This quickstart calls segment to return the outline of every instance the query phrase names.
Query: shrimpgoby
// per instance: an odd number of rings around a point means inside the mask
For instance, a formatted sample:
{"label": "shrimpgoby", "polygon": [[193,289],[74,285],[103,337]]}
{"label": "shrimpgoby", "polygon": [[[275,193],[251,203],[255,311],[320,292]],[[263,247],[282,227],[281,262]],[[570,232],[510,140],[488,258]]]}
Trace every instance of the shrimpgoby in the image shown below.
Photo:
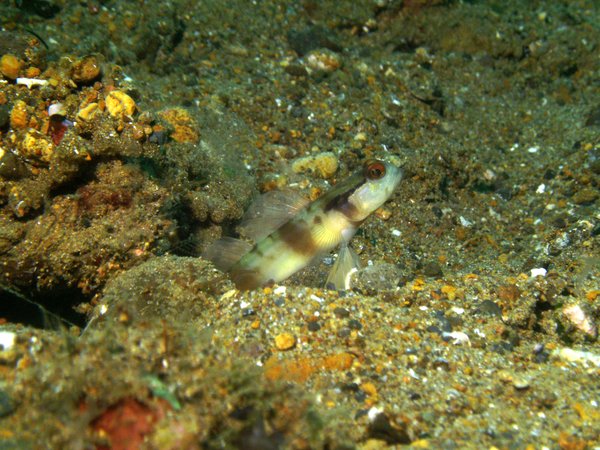
{"label": "shrimpgoby", "polygon": [[213,262],[217,268],[228,273],[239,290],[250,290],[268,284],[282,281],[339,245],[338,257],[327,279],[326,287],[341,290],[349,288],[349,275],[358,265],[358,258],[348,245],[358,228],[369,215],[387,201],[401,180],[404,172],[392,163],[380,160],[367,160],[361,169],[312,202],[302,198],[290,198],[290,194],[274,191],[265,194],[249,209],[241,226],[244,235],[252,239],[254,244],[239,239],[227,238],[216,241],[202,255]]}

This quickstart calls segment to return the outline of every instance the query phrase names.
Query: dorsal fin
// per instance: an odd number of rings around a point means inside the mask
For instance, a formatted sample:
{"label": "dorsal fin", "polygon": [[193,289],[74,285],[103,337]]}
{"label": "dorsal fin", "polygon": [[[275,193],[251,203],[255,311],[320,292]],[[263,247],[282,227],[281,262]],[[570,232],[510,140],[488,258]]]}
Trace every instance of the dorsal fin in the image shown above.
{"label": "dorsal fin", "polygon": [[309,201],[295,191],[270,191],[263,194],[254,201],[246,212],[238,229],[241,234],[257,242],[270,234],[292,218],[308,205]]}
{"label": "dorsal fin", "polygon": [[229,237],[225,237],[214,242],[202,253],[202,257],[210,261],[220,270],[226,272],[246,254],[253,248],[252,244],[242,240]]}

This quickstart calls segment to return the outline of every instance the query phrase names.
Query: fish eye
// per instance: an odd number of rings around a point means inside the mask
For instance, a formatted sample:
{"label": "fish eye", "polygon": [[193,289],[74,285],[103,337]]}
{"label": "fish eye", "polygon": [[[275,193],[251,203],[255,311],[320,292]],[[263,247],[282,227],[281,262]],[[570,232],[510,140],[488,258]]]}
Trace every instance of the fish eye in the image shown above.
{"label": "fish eye", "polygon": [[385,165],[380,161],[375,161],[367,164],[365,173],[367,178],[370,180],[374,180],[381,179],[386,173]]}

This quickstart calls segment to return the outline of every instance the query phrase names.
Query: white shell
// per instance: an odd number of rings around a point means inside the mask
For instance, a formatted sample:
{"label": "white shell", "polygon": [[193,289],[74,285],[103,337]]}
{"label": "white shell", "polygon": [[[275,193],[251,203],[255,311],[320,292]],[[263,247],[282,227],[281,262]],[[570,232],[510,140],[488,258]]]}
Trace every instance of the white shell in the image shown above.
{"label": "white shell", "polygon": [[66,115],[66,111],[63,104],[61,103],[53,103],[55,104],[51,104],[48,108],[48,115],[49,117],[58,116],[64,116]]}
{"label": "white shell", "polygon": [[20,85],[24,85],[28,87],[28,89],[30,89],[35,86],[43,86],[48,84],[47,80],[29,78],[25,78],[21,77],[16,79],[16,84]]}

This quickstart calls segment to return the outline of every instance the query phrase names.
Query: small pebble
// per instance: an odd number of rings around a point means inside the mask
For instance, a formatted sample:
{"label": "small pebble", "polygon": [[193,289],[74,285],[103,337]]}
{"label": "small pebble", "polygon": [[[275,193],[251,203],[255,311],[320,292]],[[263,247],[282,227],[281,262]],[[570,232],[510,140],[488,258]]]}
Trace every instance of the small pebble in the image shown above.
{"label": "small pebble", "polygon": [[586,118],[585,125],[587,127],[600,126],[600,105],[597,105],[590,110]]}
{"label": "small pebble", "polygon": [[351,319],[348,323],[348,327],[352,330],[360,330],[362,329],[362,325],[359,321],[355,319]]}
{"label": "small pebble", "polygon": [[7,128],[10,122],[10,108],[9,106],[5,104],[6,105],[0,105],[0,130],[3,130]]}
{"label": "small pebble", "polygon": [[5,417],[13,413],[15,406],[9,394],[2,390],[0,390],[0,417]]}
{"label": "small pebble", "polygon": [[321,328],[321,324],[320,326],[319,322],[313,321],[309,321],[307,327],[309,331],[314,332],[319,331]]}
{"label": "small pebble", "polygon": [[519,390],[523,390],[528,389],[530,385],[528,380],[522,377],[515,377],[512,382],[513,385],[515,389]]}
{"label": "small pebble", "polygon": [[575,204],[580,205],[588,205],[593,203],[597,200],[600,195],[595,188],[584,188],[579,190],[573,195],[572,199]]}
{"label": "small pebble", "polygon": [[283,332],[275,337],[275,345],[277,349],[282,351],[292,349],[296,344],[296,338],[292,334]]}
{"label": "small pebble", "polygon": [[443,277],[443,272],[440,266],[437,262],[427,262],[423,268],[423,274],[428,277]]}
{"label": "small pebble", "polygon": [[349,317],[350,314],[348,310],[342,307],[336,307],[333,312],[336,317],[341,318],[345,318]]}
{"label": "small pebble", "polygon": [[22,64],[18,58],[11,54],[4,54],[0,59],[0,71],[5,77],[13,80],[17,78]]}
{"label": "small pebble", "polygon": [[61,103],[52,103],[48,108],[48,116],[52,118],[54,116],[58,116],[62,117],[66,116],[66,111],[64,105]]}
{"label": "small pebble", "polygon": [[351,335],[351,331],[349,328],[345,327],[343,328],[342,328],[336,333],[337,337],[342,338],[346,338],[350,336]]}
{"label": "small pebble", "polygon": [[483,300],[478,306],[476,310],[477,314],[486,315],[500,317],[502,316],[502,310],[497,304],[490,300]]}
{"label": "small pebble", "polygon": [[391,217],[392,213],[390,209],[383,207],[381,207],[374,211],[375,216],[381,219],[382,220],[386,221]]}
{"label": "small pebble", "polygon": [[520,290],[516,285],[512,284],[502,285],[497,288],[497,294],[500,300],[507,302],[512,303],[516,302],[519,298],[521,294]]}
{"label": "small pebble", "polygon": [[319,73],[329,73],[333,72],[341,67],[341,59],[339,55],[327,49],[318,49],[310,52],[306,57],[306,65],[309,70]]}

